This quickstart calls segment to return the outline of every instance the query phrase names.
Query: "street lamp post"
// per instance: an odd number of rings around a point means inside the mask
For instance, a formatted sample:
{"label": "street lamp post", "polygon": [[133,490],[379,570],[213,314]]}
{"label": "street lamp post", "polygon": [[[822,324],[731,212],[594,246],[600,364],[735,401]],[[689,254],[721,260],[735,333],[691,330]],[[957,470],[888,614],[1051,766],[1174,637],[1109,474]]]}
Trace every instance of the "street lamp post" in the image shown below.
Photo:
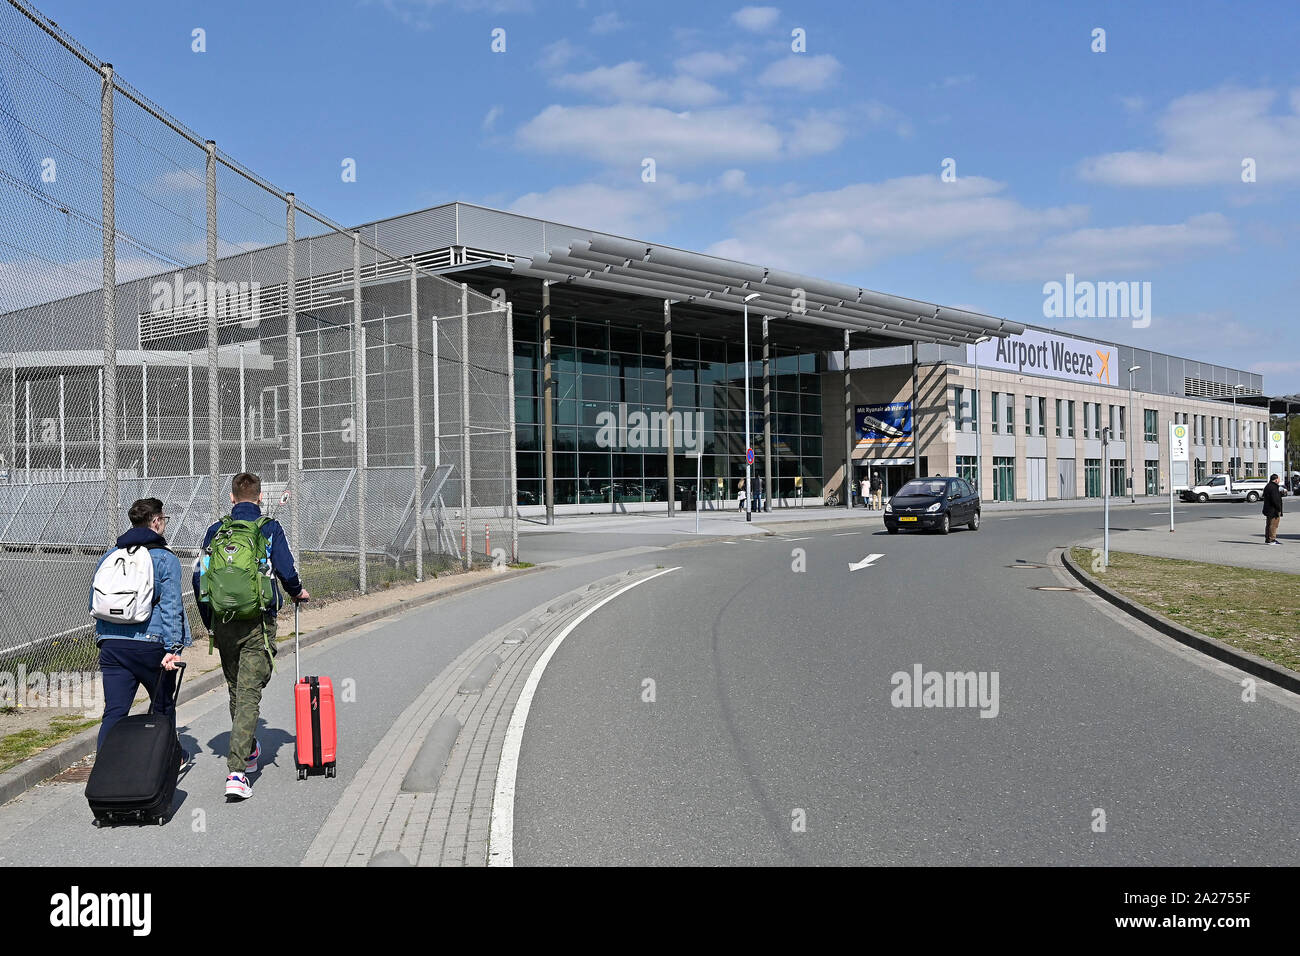
{"label": "street lamp post", "polygon": [[1128,369],[1129,379],[1128,428],[1124,436],[1128,458],[1128,481],[1130,493],[1131,503],[1135,503],[1135,487],[1133,457],[1133,450],[1135,427],[1133,408],[1133,373],[1141,369],[1141,365],[1135,365]]}
{"label": "street lamp post", "polygon": [[1234,431],[1236,433],[1235,443],[1230,447],[1237,453],[1230,456],[1237,468],[1229,468],[1230,477],[1237,477],[1236,470],[1240,465],[1239,461],[1241,440],[1240,435],[1240,427],[1237,415],[1237,394],[1247,387],[1242,384],[1235,384],[1232,391],[1233,411],[1232,425],[1230,429],[1230,440]]}
{"label": "street lamp post", "polygon": [[[975,389],[973,408],[973,421],[976,437],[976,481],[977,497],[982,498],[983,493],[982,482],[982,423],[979,416],[980,386],[978,349],[980,344],[991,340],[991,336],[984,335],[977,338],[974,343]],[[960,416],[960,407],[957,412]]]}
{"label": "street lamp post", "polygon": [[748,324],[748,302],[760,296],[756,291],[745,296],[743,302],[745,389],[745,474],[745,517],[747,522],[752,521],[751,497],[752,493],[752,468],[749,457],[751,446],[750,421],[750,362]]}

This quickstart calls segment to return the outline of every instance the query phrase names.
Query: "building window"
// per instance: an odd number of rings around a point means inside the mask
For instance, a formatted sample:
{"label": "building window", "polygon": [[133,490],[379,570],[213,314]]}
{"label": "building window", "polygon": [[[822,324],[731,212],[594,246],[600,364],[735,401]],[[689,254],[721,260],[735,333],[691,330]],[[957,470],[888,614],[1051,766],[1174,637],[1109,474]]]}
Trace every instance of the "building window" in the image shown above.
{"label": "building window", "polygon": [[1067,403],[1066,437],[1071,438],[1075,438],[1075,401],[1070,399]]}
{"label": "building window", "polygon": [[1014,394],[1005,392],[1004,397],[1006,417],[1006,434],[1011,435],[1015,435],[1014,413],[1015,409]]}
{"label": "building window", "polygon": [[994,500],[1001,501],[1015,501],[1015,457],[993,457]]}
{"label": "building window", "polygon": [[1033,407],[1034,401],[1032,396],[1026,394],[1025,399],[1025,413],[1024,417],[1025,435],[1030,437],[1033,433]]}
{"label": "building window", "polygon": [[1204,461],[1199,458],[1195,460],[1195,477],[1194,484],[1198,485],[1204,483],[1206,476],[1206,465]]}
{"label": "building window", "polygon": [[958,455],[956,459],[957,476],[967,481],[978,491],[980,487],[978,472],[978,464],[976,456]]}
{"label": "building window", "polygon": [[1045,436],[1046,432],[1045,428],[1046,424],[1046,397],[1038,397],[1038,411],[1037,436]]}
{"label": "building window", "polygon": [[1144,409],[1144,440],[1147,442],[1158,442],[1158,410],[1152,409]]}
{"label": "building window", "polygon": [[1001,397],[999,393],[993,392],[991,398],[991,433],[998,434],[1000,430],[1000,417],[999,408]]}
{"label": "building window", "polygon": [[1145,461],[1145,494],[1149,496],[1157,495],[1160,493],[1159,482],[1159,468],[1160,464],[1158,460],[1151,460],[1149,459]]}
{"label": "building window", "polygon": [[1102,497],[1101,478],[1101,459],[1085,459],[1084,475],[1085,479],[1085,497]]}
{"label": "building window", "polygon": [[1115,496],[1121,496],[1127,494],[1126,477],[1126,459],[1110,459],[1110,495]]}
{"label": "building window", "polygon": [[1062,424],[1062,417],[1064,401],[1059,398],[1055,400],[1054,408],[1055,412],[1055,436],[1059,438],[1063,437]]}

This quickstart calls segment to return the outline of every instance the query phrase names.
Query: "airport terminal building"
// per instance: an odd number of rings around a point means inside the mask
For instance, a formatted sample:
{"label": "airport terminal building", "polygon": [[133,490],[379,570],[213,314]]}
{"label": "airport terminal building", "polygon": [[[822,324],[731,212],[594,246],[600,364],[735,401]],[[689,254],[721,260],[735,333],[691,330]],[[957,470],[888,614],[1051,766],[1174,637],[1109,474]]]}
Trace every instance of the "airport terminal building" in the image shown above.
{"label": "airport terminal building", "polygon": [[[523,513],[568,512],[659,510],[676,504],[734,508],[746,461],[746,377],[754,475],[774,507],[819,503],[878,468],[890,491],[913,474],[958,474],[978,483],[985,500],[1040,500],[1124,494],[1131,466],[1136,494],[1168,493],[1168,422],[1192,428],[1196,473],[1257,474],[1265,468],[1268,409],[1244,401],[1264,391],[1256,374],[834,283],[464,203],[455,202],[358,227],[366,241],[512,308],[517,501]],[[136,449],[152,475],[206,473],[203,449],[193,449],[193,355],[204,346],[202,332],[150,313],[148,277],[118,286],[121,407],[146,407],[161,430],[122,437],[126,461]],[[6,471],[95,470],[99,411],[94,406],[97,349],[90,339],[79,353],[11,333],[30,348],[0,358],[11,380]],[[282,320],[222,322],[219,370],[221,402],[243,410],[222,432],[223,473],[235,460],[282,480],[291,458]],[[371,465],[406,464],[410,398],[402,396],[386,344],[411,341],[401,295],[406,277],[367,276],[366,345]],[[319,332],[300,334],[304,469],[349,465],[355,451],[331,437],[330,410],[354,400],[330,383],[344,380],[351,346]],[[70,440],[32,445],[22,399],[33,391],[49,409],[64,390],[88,398],[58,431]],[[297,302],[345,309],[350,286],[340,262],[328,261],[297,281]],[[269,247],[223,260],[222,275],[260,275],[263,301],[284,301],[273,272],[284,253]],[[52,303],[4,317],[10,329],[46,329],[67,303]],[[144,353],[169,355],[164,367],[145,368]],[[1102,428],[1115,438],[1102,450]],[[550,415],[545,408],[549,365]]]}

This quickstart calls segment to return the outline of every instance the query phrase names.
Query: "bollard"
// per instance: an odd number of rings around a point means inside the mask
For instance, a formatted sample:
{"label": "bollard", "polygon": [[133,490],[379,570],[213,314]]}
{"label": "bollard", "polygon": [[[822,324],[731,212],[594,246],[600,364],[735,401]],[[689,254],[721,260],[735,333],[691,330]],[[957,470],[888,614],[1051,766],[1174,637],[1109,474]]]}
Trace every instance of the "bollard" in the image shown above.
{"label": "bollard", "polygon": [[488,556],[491,557],[490,536],[490,525],[485,523],[485,551]]}

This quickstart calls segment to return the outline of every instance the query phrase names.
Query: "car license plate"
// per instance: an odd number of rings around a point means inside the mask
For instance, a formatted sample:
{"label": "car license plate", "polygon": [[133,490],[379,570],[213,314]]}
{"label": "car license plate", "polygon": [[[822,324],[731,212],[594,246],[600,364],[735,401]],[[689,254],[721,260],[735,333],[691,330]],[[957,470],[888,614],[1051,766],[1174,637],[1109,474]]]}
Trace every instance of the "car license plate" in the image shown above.
{"label": "car license plate", "polygon": [[918,518],[914,516],[909,517],[905,516],[906,517],[900,517],[900,522],[914,522],[918,521]]}

